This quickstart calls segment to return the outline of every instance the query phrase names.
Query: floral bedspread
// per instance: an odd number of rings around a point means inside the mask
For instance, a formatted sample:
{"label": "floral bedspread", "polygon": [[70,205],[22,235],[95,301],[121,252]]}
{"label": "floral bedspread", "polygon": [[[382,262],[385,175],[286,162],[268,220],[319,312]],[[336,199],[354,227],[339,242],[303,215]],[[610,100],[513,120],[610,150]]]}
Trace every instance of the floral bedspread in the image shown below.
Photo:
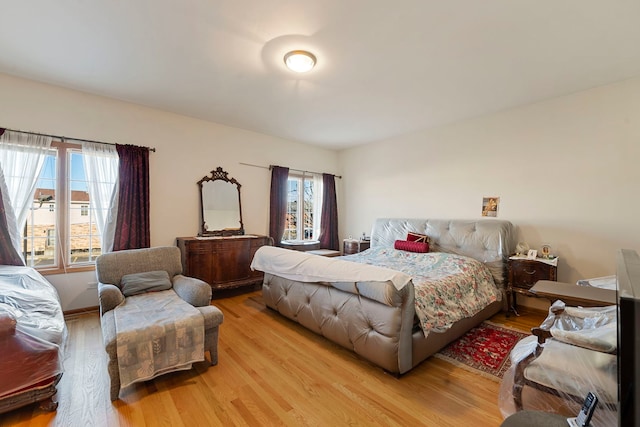
{"label": "floral bedspread", "polygon": [[382,248],[375,247],[362,252],[340,258],[345,260],[385,267],[400,271],[411,276],[415,291],[416,312],[422,329],[426,336],[430,331],[444,332],[459,320],[475,315],[489,304],[502,298],[502,293],[496,285],[488,268],[481,262],[468,257],[440,252],[426,253],[413,253],[386,247]]}

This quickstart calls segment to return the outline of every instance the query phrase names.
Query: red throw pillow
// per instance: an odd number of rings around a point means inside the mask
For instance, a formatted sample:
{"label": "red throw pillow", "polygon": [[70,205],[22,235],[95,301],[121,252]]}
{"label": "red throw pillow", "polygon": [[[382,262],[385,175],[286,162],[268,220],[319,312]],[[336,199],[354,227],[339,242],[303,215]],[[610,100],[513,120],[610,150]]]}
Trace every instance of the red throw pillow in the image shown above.
{"label": "red throw pillow", "polygon": [[429,237],[426,235],[414,232],[408,232],[406,240],[410,242],[420,242],[429,243]]}
{"label": "red throw pillow", "polygon": [[425,242],[410,241],[396,240],[394,244],[394,248],[398,250],[421,253],[425,253],[429,252],[429,244]]}

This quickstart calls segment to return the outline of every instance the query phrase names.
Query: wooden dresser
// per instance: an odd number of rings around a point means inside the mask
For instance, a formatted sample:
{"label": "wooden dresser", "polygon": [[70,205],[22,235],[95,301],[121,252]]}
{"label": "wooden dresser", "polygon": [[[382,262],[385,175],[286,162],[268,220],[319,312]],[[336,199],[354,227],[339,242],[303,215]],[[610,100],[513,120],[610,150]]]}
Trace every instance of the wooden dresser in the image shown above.
{"label": "wooden dresser", "polygon": [[229,289],[260,284],[263,279],[263,273],[258,271],[251,271],[250,265],[256,250],[265,245],[272,245],[272,238],[265,236],[247,235],[228,237],[209,237],[205,238],[187,237],[177,238],[177,244],[181,251],[183,274],[201,279],[209,284],[214,292],[218,290]]}

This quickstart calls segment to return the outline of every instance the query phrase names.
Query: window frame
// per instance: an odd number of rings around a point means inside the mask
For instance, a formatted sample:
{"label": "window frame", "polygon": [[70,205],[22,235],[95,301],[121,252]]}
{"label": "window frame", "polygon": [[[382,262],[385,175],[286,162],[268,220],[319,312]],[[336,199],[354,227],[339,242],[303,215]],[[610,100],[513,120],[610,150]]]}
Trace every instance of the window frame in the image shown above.
{"label": "window frame", "polygon": [[[44,275],[68,273],[70,272],[95,271],[95,261],[89,261],[75,264],[71,264],[69,259],[71,242],[70,235],[70,197],[71,193],[70,186],[70,153],[74,151],[78,151],[82,152],[82,145],[78,143],[70,143],[65,141],[55,140],[51,142],[51,148],[56,151],[56,175],[55,179],[56,185],[54,203],[55,201],[56,219],[56,239],[54,265],[40,267],[34,266],[37,271]],[[29,236],[24,236],[25,240]]]}
{"label": "window frame", "polygon": [[[284,234],[287,230],[285,219],[285,227],[281,242],[286,243],[305,242],[303,243],[318,242],[319,240],[316,235],[309,239],[305,239],[305,223],[304,219],[305,211],[305,182],[311,182],[313,186],[312,204],[316,202],[314,197],[316,189],[315,186],[316,185],[314,176],[305,174],[293,173],[289,173],[287,180],[287,187],[289,187],[289,180],[298,180],[297,218],[296,225],[296,236],[302,236],[303,238],[291,239],[284,239]],[[315,218],[312,217],[311,232],[313,234],[315,227]],[[311,213],[313,216],[314,209],[312,206]],[[287,208],[287,215],[289,214],[289,210]],[[289,203],[287,195],[287,204]],[[302,221],[300,216],[302,213]]]}

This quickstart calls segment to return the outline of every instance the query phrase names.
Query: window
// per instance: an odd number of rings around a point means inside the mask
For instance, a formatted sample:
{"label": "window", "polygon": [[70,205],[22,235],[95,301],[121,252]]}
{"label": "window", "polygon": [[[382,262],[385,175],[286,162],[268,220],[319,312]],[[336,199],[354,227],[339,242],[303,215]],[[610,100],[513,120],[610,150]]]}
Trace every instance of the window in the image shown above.
{"label": "window", "polygon": [[319,214],[320,204],[318,200],[318,195],[321,185],[314,177],[310,176],[290,174],[288,180],[288,189],[287,210],[283,240],[286,241],[314,241],[318,239],[319,222],[320,216]]}
{"label": "window", "polygon": [[[87,177],[85,173],[81,145],[53,141],[51,145],[50,153],[46,158],[37,183],[33,203],[24,228],[23,253],[27,265],[37,268],[58,269],[91,265],[101,253],[100,241],[95,216],[95,210],[89,198]],[[46,201],[48,209],[42,208]]]}

